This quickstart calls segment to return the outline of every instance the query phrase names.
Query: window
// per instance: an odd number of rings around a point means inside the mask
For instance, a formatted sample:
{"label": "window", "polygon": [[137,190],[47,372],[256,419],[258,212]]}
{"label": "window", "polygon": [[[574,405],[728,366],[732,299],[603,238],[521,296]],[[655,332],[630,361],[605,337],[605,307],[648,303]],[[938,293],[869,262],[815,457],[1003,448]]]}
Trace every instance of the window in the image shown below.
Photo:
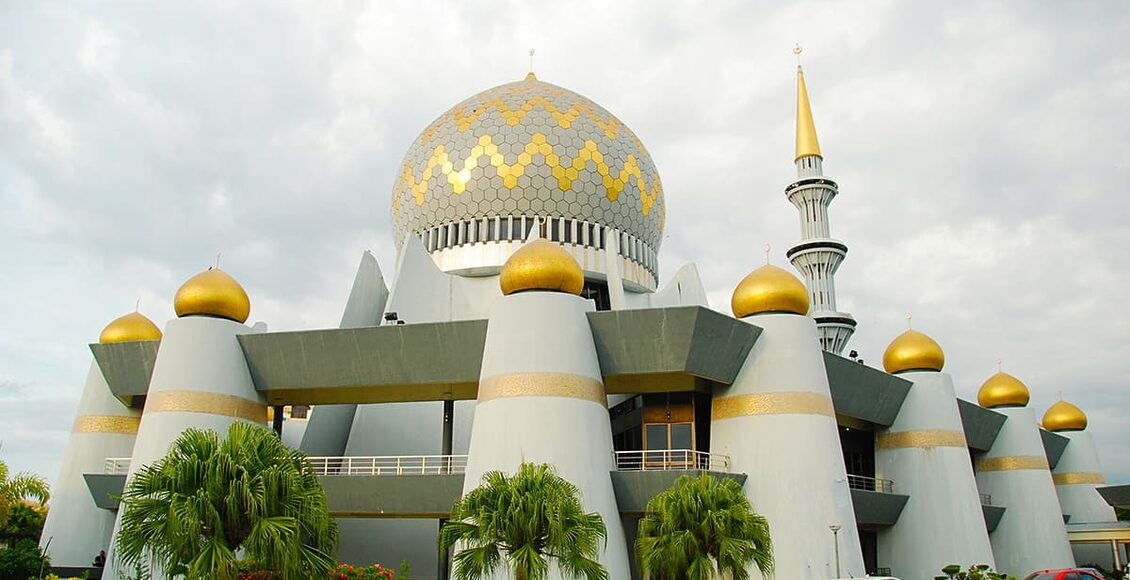
{"label": "window", "polygon": [[496,241],[496,218],[487,218],[487,241]]}

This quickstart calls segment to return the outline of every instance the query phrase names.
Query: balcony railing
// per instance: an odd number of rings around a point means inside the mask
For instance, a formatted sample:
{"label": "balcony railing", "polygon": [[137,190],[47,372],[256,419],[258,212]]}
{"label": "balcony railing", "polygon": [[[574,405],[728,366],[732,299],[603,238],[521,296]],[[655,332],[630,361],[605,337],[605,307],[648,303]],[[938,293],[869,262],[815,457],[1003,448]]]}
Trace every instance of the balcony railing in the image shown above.
{"label": "balcony railing", "polygon": [[894,484],[892,480],[848,474],[848,483],[850,489],[854,489],[884,493],[894,493]]}
{"label": "balcony railing", "polygon": [[991,494],[979,493],[980,501],[983,506],[993,506]]}
{"label": "balcony railing", "polygon": [[126,457],[124,458],[106,458],[104,465],[104,474],[113,475],[124,475],[128,473],[131,463],[131,458]]}
{"label": "balcony railing", "polygon": [[616,466],[619,471],[704,470],[729,473],[730,468],[730,459],[727,455],[715,454],[689,450],[651,450],[647,451],[615,451]]}
{"label": "balcony railing", "polygon": [[467,461],[467,455],[420,455],[416,456],[356,456],[334,457],[312,457],[308,459],[316,474],[322,476],[337,476],[360,475],[374,476],[395,475],[430,475],[461,474],[465,472]]}

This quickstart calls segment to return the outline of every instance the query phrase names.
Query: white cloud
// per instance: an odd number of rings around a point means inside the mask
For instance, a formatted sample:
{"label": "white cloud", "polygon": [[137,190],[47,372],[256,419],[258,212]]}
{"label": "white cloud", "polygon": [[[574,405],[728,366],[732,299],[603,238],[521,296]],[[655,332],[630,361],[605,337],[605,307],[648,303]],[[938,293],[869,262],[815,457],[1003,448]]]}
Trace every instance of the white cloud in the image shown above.
{"label": "white cloud", "polygon": [[7,317],[0,336],[0,384],[30,385],[13,400],[23,416],[0,427],[13,467],[55,475],[89,355],[86,343],[141,295],[143,310],[159,322],[172,317],[171,297],[182,280],[213,263],[216,251],[253,296],[253,320],[266,320],[273,330],[335,326],[361,251],[372,248],[388,275],[394,266],[387,205],[396,167],[417,132],[456,101],[524,74],[531,46],[539,78],[577,90],[619,115],[648,146],[663,176],[669,211],[661,272],[668,278],[683,261],[697,261],[716,309],[727,310],[731,290],[772,243],[777,264],[798,236],[797,216],[782,192],[792,178],[793,44],[800,41],[828,172],[842,184],[831,210],[832,229],[852,248],[837,280],[841,305],[861,321],[854,345],[873,364],[913,310],[917,326],[942,342],[961,395],[970,398],[998,359],[1033,388],[1033,405],[1042,412],[1060,390],[1088,411],[1111,480],[1130,481],[1130,433],[1119,412],[1130,408],[1122,378],[1130,374],[1130,312],[1122,293],[1130,281],[1118,254],[1130,241],[1130,203],[1122,193],[1128,180],[1130,61],[1120,39],[1130,36],[1130,18],[1099,3],[1043,4],[974,3],[914,4],[876,0],[755,6],[745,2],[491,3],[165,3],[129,7],[14,3],[0,9],[0,270],[7,274],[0,295]]}

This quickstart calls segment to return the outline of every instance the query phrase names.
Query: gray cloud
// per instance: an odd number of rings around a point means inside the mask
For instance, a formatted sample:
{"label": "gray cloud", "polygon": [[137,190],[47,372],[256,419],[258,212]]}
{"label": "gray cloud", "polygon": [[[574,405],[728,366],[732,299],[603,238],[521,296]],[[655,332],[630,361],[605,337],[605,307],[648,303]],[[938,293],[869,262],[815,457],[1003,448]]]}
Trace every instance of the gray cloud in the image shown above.
{"label": "gray cloud", "polygon": [[917,327],[943,343],[960,395],[971,399],[998,359],[1033,389],[1033,406],[1040,412],[1061,392],[1088,411],[1110,481],[1130,481],[1125,376],[1130,375],[1130,316],[1122,292],[1130,283],[1118,251],[1130,243],[1126,153],[1130,144],[1130,61],[1119,40],[1130,35],[1128,13],[1111,2],[896,4],[892,2],[803,2],[757,7],[742,2],[573,4],[558,5],[385,2],[370,6],[341,3],[0,4],[0,270],[6,274],[0,293],[7,317],[0,331],[0,378],[25,387],[15,402],[21,416],[0,426],[12,467],[55,476],[93,341],[104,324],[142,300],[142,310],[159,322],[172,317],[171,297],[182,280],[211,264],[217,251],[253,297],[253,317],[281,330],[336,325],[360,251],[372,249],[389,275],[394,262],[387,206],[396,168],[416,133],[452,104],[478,91],[524,75],[527,49],[536,45],[539,77],[581,92],[620,116],[648,146],[664,180],[669,207],[661,273],[668,278],[682,262],[697,262],[716,309],[727,310],[731,291],[771,242],[777,263],[799,234],[797,216],[782,194],[793,175],[794,42],[800,41],[828,173],[840,182],[842,194],[831,207],[833,233],[852,248],[837,280],[841,305],[861,322],[852,346],[874,365],[911,310]]}

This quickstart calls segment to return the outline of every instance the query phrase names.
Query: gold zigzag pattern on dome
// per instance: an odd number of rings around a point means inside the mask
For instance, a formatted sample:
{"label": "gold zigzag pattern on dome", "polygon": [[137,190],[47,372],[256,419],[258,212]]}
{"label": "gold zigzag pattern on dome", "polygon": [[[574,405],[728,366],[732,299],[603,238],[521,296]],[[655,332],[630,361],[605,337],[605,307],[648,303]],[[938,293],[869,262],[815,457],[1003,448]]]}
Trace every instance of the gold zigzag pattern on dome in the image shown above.
{"label": "gold zigzag pattern on dome", "polygon": [[508,164],[490,135],[482,135],[458,170],[443,145],[436,146],[419,178],[415,177],[409,164],[405,163],[393,203],[393,213],[399,213],[399,197],[406,188],[412,195],[417,206],[424,204],[429,183],[437,166],[445,179],[452,185],[454,193],[460,195],[466,191],[467,185],[472,179],[471,170],[477,166],[480,158],[487,157],[508,190],[517,187],[519,178],[534,161],[534,156],[541,155],[561,191],[569,190],[582,171],[592,162],[597,174],[601,176],[608,200],[615,202],[626,184],[633,178],[641,196],[641,213],[647,217],[663,192],[657,175],[649,187],[634,155],[629,154],[623,168],[615,175],[604,159],[604,154],[594,141],[587,140],[584,146],[570,162],[565,162],[556,154],[543,133],[534,133],[514,163]]}
{"label": "gold zigzag pattern on dome", "polygon": [[606,120],[595,112],[589,104],[582,102],[576,102],[563,111],[541,95],[536,95],[526,100],[518,109],[512,109],[500,98],[496,97],[473,109],[468,114],[465,107],[457,107],[454,111],[456,126],[461,133],[467,131],[478,118],[491,109],[498,111],[509,126],[517,126],[535,107],[539,105],[550,114],[561,128],[569,128],[582,113],[591,118],[602,130],[609,139],[615,139],[618,133],[620,122],[610,114]]}

